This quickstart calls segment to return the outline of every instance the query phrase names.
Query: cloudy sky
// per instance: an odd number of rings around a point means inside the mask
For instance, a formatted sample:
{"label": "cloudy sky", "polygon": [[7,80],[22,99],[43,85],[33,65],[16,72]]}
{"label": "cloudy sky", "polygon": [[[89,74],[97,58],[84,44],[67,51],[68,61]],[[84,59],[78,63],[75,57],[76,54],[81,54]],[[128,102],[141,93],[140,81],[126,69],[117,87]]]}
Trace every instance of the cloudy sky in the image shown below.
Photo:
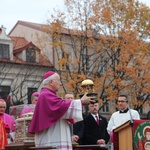
{"label": "cloudy sky", "polygon": [[1,4],[0,13],[0,26],[3,25],[6,29],[6,33],[10,33],[9,32],[17,22],[18,20],[25,21],[33,22],[38,23],[44,23],[48,19],[49,13],[50,15],[53,11],[53,8],[62,8],[63,6],[63,0],[1,0],[0,6]]}
{"label": "cloudy sky", "polygon": [[[38,23],[45,23],[46,21],[49,17],[48,16],[53,12],[53,8],[57,8],[62,9],[63,7],[63,1],[65,0],[1,0],[0,6],[1,4],[0,15],[0,26],[3,25],[6,29],[6,31],[7,35],[17,22],[18,20],[25,21],[33,22]],[[139,1],[144,3],[150,7],[150,0],[139,0]]]}

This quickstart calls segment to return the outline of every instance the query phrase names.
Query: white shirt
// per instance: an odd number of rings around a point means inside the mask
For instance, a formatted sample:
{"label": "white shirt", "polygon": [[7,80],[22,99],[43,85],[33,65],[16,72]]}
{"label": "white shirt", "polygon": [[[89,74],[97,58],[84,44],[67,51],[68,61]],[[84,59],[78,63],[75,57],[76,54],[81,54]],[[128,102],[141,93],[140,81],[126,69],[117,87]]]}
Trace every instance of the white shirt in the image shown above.
{"label": "white shirt", "polygon": [[97,113],[96,115],[94,114],[91,113],[91,114],[95,120],[96,122],[97,120],[96,121],[96,116],[97,116],[99,120],[99,115]]}
{"label": "white shirt", "polygon": [[[140,115],[139,114],[136,110],[130,109],[130,112],[129,110],[128,109],[127,113],[119,113],[119,111],[116,112],[112,114],[112,115],[108,123],[107,130],[109,134],[116,128],[128,121],[131,120],[131,118],[132,115],[132,118],[134,120],[139,120],[140,119]],[[131,111],[131,117],[130,113]]]}

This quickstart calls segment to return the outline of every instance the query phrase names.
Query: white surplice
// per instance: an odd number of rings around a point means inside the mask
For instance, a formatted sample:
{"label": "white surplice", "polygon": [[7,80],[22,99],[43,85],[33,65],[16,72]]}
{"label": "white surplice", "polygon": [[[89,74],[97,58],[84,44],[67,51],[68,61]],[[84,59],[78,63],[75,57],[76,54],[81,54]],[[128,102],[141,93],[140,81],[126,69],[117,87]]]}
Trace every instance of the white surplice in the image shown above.
{"label": "white surplice", "polygon": [[[112,114],[112,115],[108,123],[107,129],[108,133],[110,133],[116,128],[128,121],[131,120],[131,116],[133,120],[138,120],[140,119],[140,115],[139,114],[136,110],[130,109],[130,112],[128,109],[128,112],[124,113],[119,113],[119,111],[116,112]],[[131,115],[130,113],[131,111]]]}
{"label": "white surplice", "polygon": [[37,147],[42,146],[56,146],[58,150],[72,150],[72,144],[70,130],[69,125],[67,119],[73,119],[75,123],[76,122],[83,120],[82,115],[82,105],[80,100],[75,100],[71,102],[70,106],[67,111],[63,116],[57,123],[50,127],[40,132],[36,133],[35,134],[35,144]]}

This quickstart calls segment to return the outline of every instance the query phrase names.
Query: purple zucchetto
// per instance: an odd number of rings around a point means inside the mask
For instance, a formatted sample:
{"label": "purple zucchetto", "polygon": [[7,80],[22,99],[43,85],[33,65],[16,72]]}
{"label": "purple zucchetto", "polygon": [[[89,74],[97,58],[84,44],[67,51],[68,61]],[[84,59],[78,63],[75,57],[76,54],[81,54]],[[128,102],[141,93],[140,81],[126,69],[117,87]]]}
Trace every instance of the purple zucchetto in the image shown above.
{"label": "purple zucchetto", "polygon": [[33,95],[31,96],[39,96],[39,92],[35,92],[31,94]]}
{"label": "purple zucchetto", "polygon": [[54,74],[56,73],[52,71],[49,71],[45,73],[43,77],[43,79],[45,79]]}
{"label": "purple zucchetto", "polygon": [[0,103],[1,101],[2,103],[6,101],[4,99],[0,99]]}

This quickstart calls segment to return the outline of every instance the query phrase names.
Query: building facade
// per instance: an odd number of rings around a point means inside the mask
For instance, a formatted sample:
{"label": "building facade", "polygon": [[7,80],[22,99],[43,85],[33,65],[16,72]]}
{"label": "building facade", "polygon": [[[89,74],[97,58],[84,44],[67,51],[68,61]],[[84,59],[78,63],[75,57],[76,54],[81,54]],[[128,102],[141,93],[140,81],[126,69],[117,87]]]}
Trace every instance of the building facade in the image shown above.
{"label": "building facade", "polygon": [[30,99],[31,95],[34,91],[39,91],[42,79],[44,73],[49,70],[53,70],[53,68],[51,64],[47,61],[42,58],[41,54],[41,50],[36,47],[31,41],[28,42],[24,37],[20,37],[10,36],[6,35],[5,28],[1,25],[0,32],[0,97],[6,100],[8,106],[12,105],[23,104],[31,103]]}
{"label": "building facade", "polygon": [[[92,42],[92,34],[89,32],[87,39],[84,39],[84,41],[80,41],[83,39],[78,38],[78,35],[82,35],[83,33],[76,31],[72,34],[73,31],[63,29],[60,31],[62,36],[59,36],[59,41],[61,38],[62,46],[61,44],[57,46],[51,44],[56,39],[54,38],[58,35],[55,33],[58,32],[59,32],[56,27],[56,30],[57,31],[53,33],[49,34],[48,31],[44,32],[44,26],[41,24],[34,23],[23,21],[18,21],[12,30],[10,31],[9,36],[11,37],[15,36],[16,37],[23,37],[28,41],[32,41],[32,43],[42,50],[41,52],[52,65],[59,73],[64,73],[64,77],[66,72],[62,70],[66,67],[68,67],[67,64],[65,67],[65,60],[64,60],[64,64],[59,64],[61,58],[63,60],[62,58],[74,60],[82,62],[80,67],[83,71],[97,72],[98,76],[102,76],[103,73],[105,73],[107,67],[105,63],[108,59],[104,57],[107,55],[101,53],[95,52],[93,54],[93,49],[95,49],[94,45],[90,47],[90,45]],[[101,113],[102,113],[109,118],[110,114],[116,111],[116,104],[112,101],[108,101],[106,105],[101,109]],[[141,118],[145,118],[149,110],[149,106],[146,106],[148,107],[144,107],[141,111],[141,114],[145,114]],[[82,42],[87,42],[90,48],[83,48],[82,52],[82,47],[81,48]],[[70,63],[69,66],[69,69],[72,70],[76,69],[74,65]],[[79,53],[75,53],[74,53],[73,49],[74,49],[78,52],[78,48],[80,48],[81,49],[79,58]],[[78,39],[76,41],[72,41],[71,36],[77,37],[76,39]],[[95,63],[94,67],[89,68],[93,62]],[[101,90],[100,88],[97,92],[98,92],[102,91]],[[64,80],[64,84],[68,82]],[[103,98],[104,103],[107,102]],[[102,85],[99,83],[95,83],[97,84]],[[62,95],[60,94],[63,98],[63,93]],[[104,39],[104,37],[101,38]]]}

